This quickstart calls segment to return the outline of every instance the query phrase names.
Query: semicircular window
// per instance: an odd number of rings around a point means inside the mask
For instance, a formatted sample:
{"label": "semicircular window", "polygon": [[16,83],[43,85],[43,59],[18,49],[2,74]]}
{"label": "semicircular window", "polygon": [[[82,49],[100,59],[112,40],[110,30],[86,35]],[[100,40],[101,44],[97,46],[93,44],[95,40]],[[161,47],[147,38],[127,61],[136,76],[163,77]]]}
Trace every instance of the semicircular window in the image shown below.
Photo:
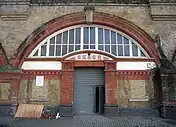
{"label": "semicircular window", "polygon": [[70,53],[78,51],[87,50],[94,50],[104,52],[113,55],[117,57],[149,57],[149,56],[145,50],[134,40],[127,35],[119,31],[115,30],[111,28],[98,25],[93,25],[89,26],[86,25],[82,26],[73,26],[56,32],[45,39],[33,50],[29,56],[30,57],[61,57]]}

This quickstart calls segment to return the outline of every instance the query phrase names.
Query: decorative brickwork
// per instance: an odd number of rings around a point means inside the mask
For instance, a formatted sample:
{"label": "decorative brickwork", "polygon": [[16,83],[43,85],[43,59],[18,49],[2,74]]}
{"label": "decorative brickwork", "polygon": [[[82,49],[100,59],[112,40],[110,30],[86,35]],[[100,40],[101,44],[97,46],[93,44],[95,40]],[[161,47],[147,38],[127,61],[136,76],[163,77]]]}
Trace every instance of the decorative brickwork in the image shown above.
{"label": "decorative brickwork", "polygon": [[106,100],[105,100],[106,102],[104,103],[109,104],[113,104],[111,105],[115,104],[113,105],[117,104],[117,98],[115,98],[116,96],[116,84],[117,86],[116,79],[116,71],[115,73],[116,69],[116,62],[114,61],[108,61],[106,62],[105,63],[105,82],[106,96]]}
{"label": "decorative brickwork", "polygon": [[73,102],[73,62],[71,61],[64,61],[63,63],[63,67],[61,79],[61,89],[60,87],[61,91],[60,94],[61,98],[60,102],[62,103],[60,104],[72,104]]}
{"label": "decorative brickwork", "polygon": [[[25,45],[29,45],[28,46],[27,48],[23,48],[21,47],[14,56],[13,59],[13,65],[16,66],[21,66],[24,61],[24,58],[28,56],[31,52],[42,40],[50,35],[55,32],[64,28],[75,25],[81,24],[85,24],[86,22],[85,17],[85,13],[81,12],[77,12],[79,13],[75,13],[67,15],[62,16],[58,18],[52,20],[42,26],[42,28],[39,28],[32,33],[22,44],[21,46]],[[93,24],[96,24],[108,26],[123,32],[125,33],[136,40],[147,52],[150,56],[150,57],[154,58],[155,62],[158,63],[159,63],[159,59],[158,54],[154,45],[154,42],[149,35],[132,23],[125,20],[121,18],[104,13],[94,12],[93,17]]]}

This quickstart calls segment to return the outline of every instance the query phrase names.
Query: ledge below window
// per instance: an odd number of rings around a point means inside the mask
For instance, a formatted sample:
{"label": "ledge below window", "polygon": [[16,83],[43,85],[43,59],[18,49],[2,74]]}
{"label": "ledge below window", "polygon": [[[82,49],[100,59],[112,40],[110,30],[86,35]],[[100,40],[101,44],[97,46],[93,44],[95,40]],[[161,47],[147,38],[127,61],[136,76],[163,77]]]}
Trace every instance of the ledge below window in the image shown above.
{"label": "ledge below window", "polygon": [[30,101],[33,102],[49,102],[49,99],[47,98],[36,98],[38,99],[34,98],[30,98]]}
{"label": "ledge below window", "polygon": [[148,96],[144,97],[146,98],[130,98],[129,101],[149,101]]}

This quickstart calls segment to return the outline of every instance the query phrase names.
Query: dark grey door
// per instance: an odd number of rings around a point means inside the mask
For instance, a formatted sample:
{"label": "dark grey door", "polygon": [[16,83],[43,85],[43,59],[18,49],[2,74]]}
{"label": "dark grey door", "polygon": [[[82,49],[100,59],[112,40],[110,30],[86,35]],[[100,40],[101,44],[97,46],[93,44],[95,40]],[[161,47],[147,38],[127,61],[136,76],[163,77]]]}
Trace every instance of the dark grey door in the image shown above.
{"label": "dark grey door", "polygon": [[95,112],[96,102],[96,98],[95,87],[98,86],[104,86],[104,69],[102,68],[75,68],[74,77],[74,114],[92,114]]}

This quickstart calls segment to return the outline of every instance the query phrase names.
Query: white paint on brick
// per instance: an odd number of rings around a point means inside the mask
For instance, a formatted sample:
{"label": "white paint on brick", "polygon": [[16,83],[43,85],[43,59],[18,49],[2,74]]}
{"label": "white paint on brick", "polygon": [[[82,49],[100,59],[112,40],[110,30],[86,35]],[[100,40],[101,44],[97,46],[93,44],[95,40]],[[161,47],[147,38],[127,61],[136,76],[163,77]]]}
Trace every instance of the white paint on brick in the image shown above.
{"label": "white paint on brick", "polygon": [[117,70],[148,70],[152,69],[156,67],[156,64],[153,62],[117,62],[116,67]]}
{"label": "white paint on brick", "polygon": [[22,66],[22,69],[27,70],[61,70],[62,68],[62,63],[61,62],[47,61],[25,61]]}

